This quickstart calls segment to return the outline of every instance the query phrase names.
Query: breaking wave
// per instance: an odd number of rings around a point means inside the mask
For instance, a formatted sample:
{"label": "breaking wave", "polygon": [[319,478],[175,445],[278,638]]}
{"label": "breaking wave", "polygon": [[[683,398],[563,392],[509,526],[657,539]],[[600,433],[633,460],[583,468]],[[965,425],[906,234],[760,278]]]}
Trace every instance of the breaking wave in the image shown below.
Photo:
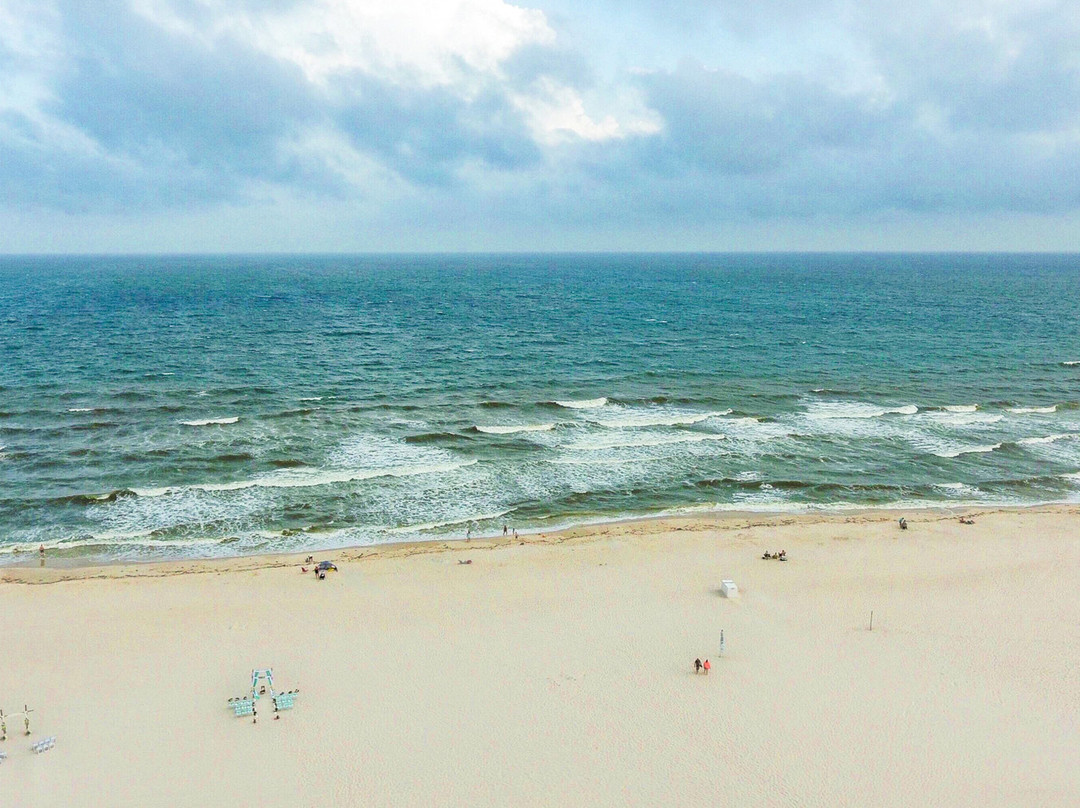
{"label": "breaking wave", "polygon": [[717,417],[728,415],[732,413],[731,408],[727,410],[693,414],[671,415],[667,416],[659,415],[646,415],[632,416],[625,418],[606,420],[597,420],[596,423],[606,428],[640,428],[658,426],[670,426],[693,425]]}
{"label": "breaking wave", "polygon": [[1002,443],[997,443],[989,445],[962,447],[949,450],[938,450],[931,452],[936,456],[944,458],[954,458],[968,454],[990,453],[1002,447]]}
{"label": "breaking wave", "polygon": [[1080,437],[1080,433],[1061,433],[1039,437],[1032,437],[1020,439],[1016,443],[1021,444],[1034,445],[1041,444],[1048,444],[1063,440]]}
{"label": "breaking wave", "polygon": [[538,432],[549,431],[555,428],[555,423],[547,423],[543,424],[511,426],[485,426],[477,425],[472,428],[478,432],[488,434],[503,435],[520,433],[525,432]]}
{"label": "breaking wave", "polygon": [[912,415],[918,413],[919,407],[913,404],[893,407],[881,407],[863,402],[815,402],[807,413],[808,417],[817,420],[846,419],[863,419],[876,418],[888,415]]}
{"label": "breaking wave", "polygon": [[608,397],[598,397],[600,398],[581,400],[556,400],[554,403],[561,407],[573,409],[590,409],[602,407],[608,403]]}
{"label": "breaking wave", "polygon": [[194,427],[212,425],[225,425],[237,423],[240,418],[237,416],[212,419],[206,419],[186,421],[180,422],[184,425]]}

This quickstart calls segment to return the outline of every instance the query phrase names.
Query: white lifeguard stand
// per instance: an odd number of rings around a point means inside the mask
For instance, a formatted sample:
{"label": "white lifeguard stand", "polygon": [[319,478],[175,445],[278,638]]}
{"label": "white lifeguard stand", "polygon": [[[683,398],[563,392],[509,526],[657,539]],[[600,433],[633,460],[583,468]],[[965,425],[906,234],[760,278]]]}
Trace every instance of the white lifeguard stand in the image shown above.
{"label": "white lifeguard stand", "polygon": [[721,582],[720,591],[721,595],[727,598],[735,598],[739,596],[739,591],[737,586],[733,580],[729,579],[723,579]]}

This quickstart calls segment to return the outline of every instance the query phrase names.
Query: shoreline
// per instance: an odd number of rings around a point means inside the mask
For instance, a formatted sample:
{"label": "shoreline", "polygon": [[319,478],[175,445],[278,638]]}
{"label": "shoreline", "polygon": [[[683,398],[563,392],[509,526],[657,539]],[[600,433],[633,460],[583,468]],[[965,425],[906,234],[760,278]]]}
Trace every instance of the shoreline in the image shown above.
{"label": "shoreline", "polygon": [[[307,556],[344,563],[475,550],[482,551],[521,545],[586,544],[602,540],[634,526],[645,536],[684,531],[698,532],[710,530],[724,532],[796,525],[849,524],[878,524],[896,521],[899,508],[868,508],[837,511],[799,512],[777,511],[722,511],[690,516],[648,516],[582,524],[545,532],[519,533],[516,545],[512,537],[494,536],[395,542],[283,553],[261,553],[213,558],[158,559],[138,561],[122,560],[110,561],[46,558],[43,567],[37,553],[28,553],[25,561],[0,566],[0,583],[36,585],[89,579],[156,578],[180,575],[263,570],[301,565]],[[956,520],[962,516],[978,518],[1001,514],[1041,513],[1080,516],[1080,503],[1044,503],[1036,505],[940,507],[902,509],[910,525]]]}

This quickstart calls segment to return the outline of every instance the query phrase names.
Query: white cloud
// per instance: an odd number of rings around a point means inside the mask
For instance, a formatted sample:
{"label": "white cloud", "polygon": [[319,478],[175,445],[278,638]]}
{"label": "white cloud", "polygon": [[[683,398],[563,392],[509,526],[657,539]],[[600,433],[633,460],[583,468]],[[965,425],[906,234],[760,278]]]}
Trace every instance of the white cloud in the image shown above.
{"label": "white cloud", "polygon": [[386,80],[428,88],[459,83],[476,74],[499,75],[500,64],[525,45],[550,45],[556,38],[542,11],[520,7],[498,0],[445,0],[435,3],[425,0],[316,0],[279,10],[236,10],[237,3],[220,0],[199,0],[197,10],[208,19],[201,24],[190,15],[191,4],[185,4],[188,17],[171,0],[135,0],[134,9],[168,31],[202,37],[233,36],[277,59],[295,63],[312,83],[323,84],[329,79],[358,72],[374,75]]}
{"label": "white cloud", "polygon": [[349,80],[359,76],[355,91],[363,93],[363,75],[418,89],[444,88],[465,99],[474,98],[480,91],[498,86],[524,116],[537,143],[550,147],[575,140],[600,141],[658,132],[662,126],[658,116],[629,90],[611,89],[611,98],[598,98],[591,105],[604,110],[602,114],[591,113],[577,89],[543,75],[525,88],[511,88],[503,69],[507,60],[526,46],[550,47],[557,37],[542,11],[517,6],[500,0],[399,0],[391,4],[381,0],[320,0],[267,11],[236,10],[236,3],[219,0],[199,0],[198,12],[209,17],[200,22],[191,16],[191,4],[186,4],[187,18],[171,0],[134,0],[134,9],[167,31],[201,39],[210,44],[216,39],[231,36],[280,61],[296,64],[310,83],[325,89],[351,86]]}
{"label": "white cloud", "polygon": [[527,92],[511,96],[515,106],[525,113],[535,138],[538,142],[553,145],[578,139],[595,142],[625,138],[631,135],[655,134],[661,130],[662,122],[658,114],[648,109],[636,94],[625,93],[614,101],[622,108],[617,116],[610,112],[597,119],[587,112],[584,100],[574,88],[559,83],[546,76],[533,83]]}

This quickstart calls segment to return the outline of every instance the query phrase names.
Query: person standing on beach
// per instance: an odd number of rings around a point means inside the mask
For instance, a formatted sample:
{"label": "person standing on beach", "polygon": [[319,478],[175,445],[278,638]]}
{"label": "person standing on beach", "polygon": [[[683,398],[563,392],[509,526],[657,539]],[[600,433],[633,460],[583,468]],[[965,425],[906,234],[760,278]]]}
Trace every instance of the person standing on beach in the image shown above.
{"label": "person standing on beach", "polygon": [[704,674],[708,675],[711,668],[711,663],[707,658],[703,664]]}
{"label": "person standing on beach", "polygon": [[696,658],[694,662],[694,666],[695,674],[699,674],[703,666],[700,658]]}
{"label": "person standing on beach", "polygon": [[508,526],[504,523],[502,531],[503,536],[506,537],[508,533]]}

